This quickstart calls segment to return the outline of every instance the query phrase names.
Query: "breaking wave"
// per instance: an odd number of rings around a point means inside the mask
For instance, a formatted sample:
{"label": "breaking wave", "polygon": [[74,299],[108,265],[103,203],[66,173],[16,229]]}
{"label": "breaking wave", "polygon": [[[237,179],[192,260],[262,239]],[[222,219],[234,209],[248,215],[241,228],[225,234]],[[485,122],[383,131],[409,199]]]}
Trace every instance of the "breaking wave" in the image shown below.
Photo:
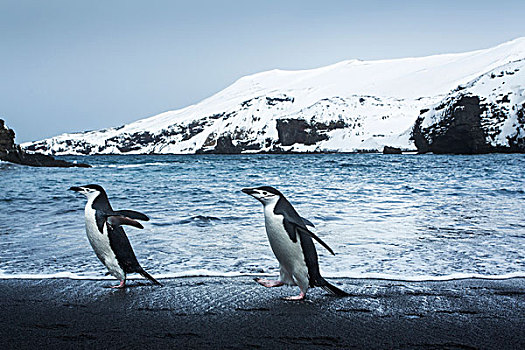
{"label": "breaking wave", "polygon": [[[382,280],[408,282],[420,282],[447,281],[471,279],[502,280],[516,278],[525,278],[525,272],[517,272],[499,275],[493,275],[460,273],[438,276],[423,275],[418,276],[388,275],[390,274],[375,273],[359,274],[347,273],[325,274],[325,278],[353,279],[368,280]],[[193,277],[223,277],[227,278],[236,277],[265,277],[278,276],[278,274],[258,273],[227,272],[213,271],[202,269],[177,272],[176,273],[156,274],[154,278],[159,279],[190,278]],[[66,272],[62,272],[51,274],[29,274],[25,273],[15,274],[8,274],[0,271],[0,279],[62,279],[85,280],[114,280],[114,277],[109,276],[91,275],[85,275]],[[144,278],[140,276],[136,275],[127,278],[131,280]]]}

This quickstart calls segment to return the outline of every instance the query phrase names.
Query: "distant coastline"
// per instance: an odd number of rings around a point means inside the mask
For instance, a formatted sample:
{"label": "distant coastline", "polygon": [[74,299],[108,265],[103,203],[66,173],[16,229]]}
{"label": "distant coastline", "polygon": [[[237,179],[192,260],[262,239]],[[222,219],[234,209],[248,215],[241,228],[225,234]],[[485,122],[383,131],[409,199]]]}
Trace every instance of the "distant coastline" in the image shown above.
{"label": "distant coastline", "polygon": [[23,165],[37,167],[74,167],[89,168],[90,165],[82,163],[74,163],[56,159],[51,156],[37,153],[28,153],[21,148],[20,145],[15,144],[15,132],[9,128],[5,124],[4,120],[0,119],[0,160],[3,161]]}

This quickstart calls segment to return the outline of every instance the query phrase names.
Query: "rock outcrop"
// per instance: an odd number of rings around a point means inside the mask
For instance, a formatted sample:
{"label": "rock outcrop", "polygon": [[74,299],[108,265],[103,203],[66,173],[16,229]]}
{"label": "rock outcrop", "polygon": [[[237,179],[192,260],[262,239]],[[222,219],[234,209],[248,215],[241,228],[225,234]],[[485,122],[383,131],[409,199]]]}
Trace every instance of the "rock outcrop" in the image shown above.
{"label": "rock outcrop", "polygon": [[15,135],[14,131],[6,126],[4,120],[0,119],[0,160],[18,164],[39,167],[90,167],[90,165],[81,163],[73,163],[62,160],[57,160],[50,156],[36,153],[28,153],[21,149],[22,148],[14,143]]}
{"label": "rock outcrop", "polygon": [[450,102],[443,114],[444,117],[435,124],[425,128],[421,125],[423,120],[421,117],[417,119],[414,127],[413,138],[419,153],[425,153],[430,152],[440,154],[444,153],[463,154],[472,154],[487,153],[491,150],[486,141],[486,136],[481,126],[481,110],[479,97],[475,96],[463,96]]}
{"label": "rock outcrop", "polygon": [[431,152],[440,154],[445,153],[457,154],[508,153],[525,153],[525,92],[523,85],[525,78],[524,59],[493,70],[483,75],[464,86],[459,86],[440,102],[430,108],[422,110],[414,125],[412,132],[412,138],[419,153]]}
{"label": "rock outcrop", "polygon": [[383,154],[402,154],[402,150],[399,148],[395,147],[385,146],[383,149]]}
{"label": "rock outcrop", "polygon": [[525,153],[525,112],[525,103],[516,109],[516,122],[511,126],[517,130],[502,137],[506,142],[501,143],[494,142],[504,130],[497,130],[498,120],[505,121],[505,116],[497,113],[490,113],[492,120],[487,121],[487,112],[496,112],[499,108],[493,105],[483,104],[479,96],[470,96],[466,95],[453,99],[446,105],[441,107],[443,116],[430,125],[425,125],[425,116],[420,116],[415,123],[412,136],[419,153],[425,153],[430,152],[438,154],[464,154],[505,153]]}
{"label": "rock outcrop", "polygon": [[278,119],[276,122],[276,126],[278,134],[278,143],[284,146],[290,146],[296,144],[312,145],[325,140],[329,140],[328,132],[337,129],[341,129],[346,127],[345,123],[341,120],[335,121],[331,121],[328,123],[318,123],[320,122],[309,123],[303,119],[295,119],[292,118],[288,119]]}

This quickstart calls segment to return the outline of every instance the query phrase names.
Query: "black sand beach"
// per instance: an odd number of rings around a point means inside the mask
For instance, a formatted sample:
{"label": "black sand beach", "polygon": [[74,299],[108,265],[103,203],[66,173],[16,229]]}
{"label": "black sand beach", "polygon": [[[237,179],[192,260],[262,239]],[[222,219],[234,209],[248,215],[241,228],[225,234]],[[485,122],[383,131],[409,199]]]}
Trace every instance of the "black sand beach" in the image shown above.
{"label": "black sand beach", "polygon": [[525,349],[525,279],[489,280],[470,279],[440,282],[409,282],[349,279],[337,280],[338,285],[351,293],[351,297],[340,299],[329,296],[318,288],[310,291],[308,302],[290,302],[281,300],[281,296],[294,295],[298,290],[289,288],[266,289],[258,285],[249,277],[223,278],[196,278],[163,279],[164,287],[149,286],[141,280],[130,281],[131,287],[125,290],[107,289],[114,281],[73,280],[65,279],[30,280],[0,280],[0,303],[2,314],[0,329],[0,349],[71,348],[197,348],[227,348],[236,349],[281,348],[320,349],[325,348],[404,349]]}

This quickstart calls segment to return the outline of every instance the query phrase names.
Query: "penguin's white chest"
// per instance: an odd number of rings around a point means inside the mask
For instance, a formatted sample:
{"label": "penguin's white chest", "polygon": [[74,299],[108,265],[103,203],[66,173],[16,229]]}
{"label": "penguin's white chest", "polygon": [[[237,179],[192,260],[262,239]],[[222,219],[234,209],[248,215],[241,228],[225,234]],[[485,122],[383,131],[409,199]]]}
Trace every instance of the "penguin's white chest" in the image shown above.
{"label": "penguin's white chest", "polygon": [[293,242],[284,227],[283,221],[284,217],[281,215],[274,215],[272,207],[268,206],[264,211],[265,217],[265,225],[267,234],[271,248],[280,264],[282,269],[284,269],[287,274],[291,275],[296,279],[300,276],[302,280],[307,269],[300,241],[300,237],[298,235],[296,242]]}
{"label": "penguin's white chest", "polygon": [[91,207],[91,203],[89,201],[85,208],[85,217],[86,231],[89,242],[101,262],[107,267],[109,272],[115,277],[121,280],[125,278],[125,273],[118,263],[115,254],[111,248],[106,225],[104,225],[102,234],[98,229],[95,217],[95,210]]}

